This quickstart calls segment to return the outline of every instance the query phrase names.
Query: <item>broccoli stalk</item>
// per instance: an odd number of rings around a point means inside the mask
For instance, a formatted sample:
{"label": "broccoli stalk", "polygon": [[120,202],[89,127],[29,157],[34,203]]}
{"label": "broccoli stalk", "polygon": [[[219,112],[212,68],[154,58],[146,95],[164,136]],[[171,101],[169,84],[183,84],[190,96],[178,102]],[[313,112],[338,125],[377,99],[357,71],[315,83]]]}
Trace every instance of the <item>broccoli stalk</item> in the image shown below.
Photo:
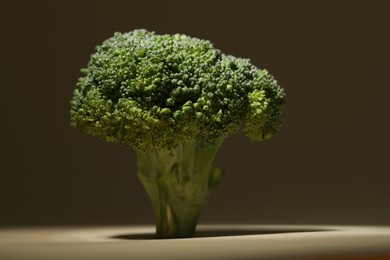
{"label": "broccoli stalk", "polygon": [[193,236],[199,216],[206,204],[210,193],[216,186],[220,179],[222,171],[212,165],[216,153],[220,146],[221,142],[216,142],[213,146],[201,148],[195,141],[180,144],[175,148],[169,151],[142,152],[142,151],[137,152],[138,176],[146,191],[152,203],[155,213],[157,227],[156,232],[157,238],[189,237]]}
{"label": "broccoli stalk", "polygon": [[157,238],[189,237],[193,236],[198,218],[207,202],[209,196],[219,182],[223,171],[213,166],[214,157],[224,139],[242,127],[251,140],[259,140],[268,139],[279,130],[281,112],[285,103],[283,90],[266,70],[258,69],[247,60],[223,54],[208,41],[181,35],[159,35],[143,30],[136,30],[125,34],[117,33],[97,47],[77,84],[71,103],[71,125],[87,135],[96,136],[107,142],[121,142],[137,152],[138,176],[153,205],[157,224]]}

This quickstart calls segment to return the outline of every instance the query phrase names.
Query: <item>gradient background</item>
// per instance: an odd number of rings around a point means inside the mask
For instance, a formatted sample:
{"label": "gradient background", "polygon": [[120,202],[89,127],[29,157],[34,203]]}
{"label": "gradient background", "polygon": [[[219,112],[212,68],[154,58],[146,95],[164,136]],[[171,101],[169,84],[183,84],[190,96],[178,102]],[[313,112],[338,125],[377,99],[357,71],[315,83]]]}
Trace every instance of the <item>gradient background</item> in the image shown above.
{"label": "gradient background", "polygon": [[10,1],[3,3],[1,21],[1,48],[0,137],[0,225],[133,224],[154,223],[151,205],[136,176],[135,153],[120,144],[106,144],[95,138],[83,136],[69,125],[69,104],[75,84],[95,47],[116,31],[125,32],[138,28],[145,28],[161,34],[178,32],[209,40],[225,53],[250,58],[255,65],[269,70],[286,90],[288,104],[284,112],[282,130],[269,141],[253,144],[241,133],[229,137],[223,145],[215,162],[227,171],[219,187],[212,195],[199,223],[320,224],[351,224],[390,225],[389,107],[390,1],[188,1],[64,1]]}

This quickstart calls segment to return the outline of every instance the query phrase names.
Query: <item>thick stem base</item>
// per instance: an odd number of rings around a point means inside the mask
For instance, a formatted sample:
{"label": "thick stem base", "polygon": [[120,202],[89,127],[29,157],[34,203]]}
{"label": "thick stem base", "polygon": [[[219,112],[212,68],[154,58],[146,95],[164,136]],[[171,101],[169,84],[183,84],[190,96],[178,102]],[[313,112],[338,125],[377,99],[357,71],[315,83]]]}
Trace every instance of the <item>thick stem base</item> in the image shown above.
{"label": "thick stem base", "polygon": [[198,219],[207,202],[210,193],[218,184],[222,171],[212,166],[215,155],[222,141],[221,141],[210,147],[200,148],[196,142],[184,143],[169,151],[145,152],[137,152],[138,176],[146,191],[152,203],[154,209],[156,221],[156,234],[157,238],[168,238],[191,237],[194,235]]}

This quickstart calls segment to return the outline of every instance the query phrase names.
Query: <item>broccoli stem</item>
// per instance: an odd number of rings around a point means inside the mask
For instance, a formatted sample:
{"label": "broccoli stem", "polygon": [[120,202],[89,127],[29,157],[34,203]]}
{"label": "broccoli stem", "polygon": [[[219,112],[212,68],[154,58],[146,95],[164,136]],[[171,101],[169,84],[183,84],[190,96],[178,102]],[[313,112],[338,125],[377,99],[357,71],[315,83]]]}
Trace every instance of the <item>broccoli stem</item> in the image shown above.
{"label": "broccoli stem", "polygon": [[223,140],[219,140],[210,147],[200,147],[196,141],[184,143],[169,151],[144,152],[140,151],[137,152],[138,176],[152,203],[154,210],[156,221],[156,238],[178,238],[191,237],[194,235],[199,216],[207,203],[208,198],[210,194],[218,184],[222,173],[221,169],[217,168],[212,165],[215,156]]}

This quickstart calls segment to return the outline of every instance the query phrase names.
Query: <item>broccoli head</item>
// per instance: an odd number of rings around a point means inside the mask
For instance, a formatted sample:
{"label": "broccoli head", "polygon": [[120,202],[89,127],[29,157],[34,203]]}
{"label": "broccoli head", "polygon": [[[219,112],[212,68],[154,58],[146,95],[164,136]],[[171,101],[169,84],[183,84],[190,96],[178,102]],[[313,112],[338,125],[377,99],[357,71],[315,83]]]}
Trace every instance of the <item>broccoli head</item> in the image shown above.
{"label": "broccoli head", "polygon": [[285,102],[283,89],[279,87],[276,80],[265,70],[257,69],[249,60],[226,55],[216,48],[208,41],[179,34],[171,35],[160,35],[144,30],[137,30],[127,33],[117,33],[97,47],[86,68],[82,69],[84,76],[79,79],[71,104],[71,124],[85,134],[98,137],[106,142],[122,142],[137,152],[138,160],[138,175],[153,203],[157,221],[157,236],[162,237],[172,237],[191,236],[194,232],[197,219],[209,194],[219,181],[221,170],[212,166],[212,162],[222,140],[242,127],[251,140],[261,140],[270,138],[280,127],[280,115]]}

